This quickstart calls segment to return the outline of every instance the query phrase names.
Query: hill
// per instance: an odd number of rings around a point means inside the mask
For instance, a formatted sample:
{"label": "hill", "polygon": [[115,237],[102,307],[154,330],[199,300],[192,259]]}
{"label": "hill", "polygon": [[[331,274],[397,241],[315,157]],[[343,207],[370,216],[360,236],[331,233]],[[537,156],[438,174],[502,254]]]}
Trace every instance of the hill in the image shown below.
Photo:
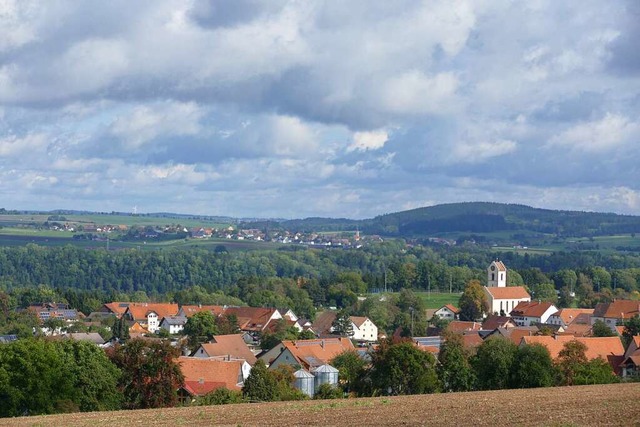
{"label": "hill", "polygon": [[301,425],[436,425],[440,426],[457,425],[492,426],[496,425],[595,426],[618,425],[632,425],[640,419],[640,405],[635,404],[640,398],[640,383],[519,390],[512,390],[336,400],[264,403],[148,410],[88,413],[2,419],[2,425],[13,426],[52,425],[83,426],[143,425],[166,426],[250,425],[272,426]]}
{"label": "hill", "polygon": [[590,236],[640,232],[640,217],[605,213],[540,209],[522,205],[480,202],[445,204],[435,206],[415,209],[376,217],[369,222],[364,231],[371,233],[406,236],[454,232],[471,232],[526,231],[564,236]]}

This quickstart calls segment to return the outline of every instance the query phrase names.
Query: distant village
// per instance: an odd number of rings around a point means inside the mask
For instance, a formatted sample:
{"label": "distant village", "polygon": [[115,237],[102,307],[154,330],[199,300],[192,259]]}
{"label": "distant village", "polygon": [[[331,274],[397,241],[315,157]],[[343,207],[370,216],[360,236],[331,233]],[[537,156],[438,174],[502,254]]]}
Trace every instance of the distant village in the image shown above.
{"label": "distant village", "polygon": [[[409,341],[417,348],[437,357],[448,333],[461,334],[465,348],[472,352],[490,337],[501,337],[521,347],[531,344],[539,344],[547,348],[552,358],[556,359],[567,342],[578,341],[586,346],[585,356],[590,360],[600,358],[608,364],[619,378],[640,378],[640,336],[635,336],[625,350],[621,337],[624,331],[622,323],[640,314],[640,301],[620,300],[598,304],[594,309],[578,308],[558,308],[552,303],[533,300],[523,286],[507,286],[507,268],[501,261],[494,261],[487,269],[487,286],[482,287],[489,303],[489,315],[477,321],[459,321],[460,309],[450,304],[425,313],[432,320],[425,336],[404,336],[400,329],[387,338],[368,317],[349,316],[347,333],[340,333],[336,326],[338,312],[331,310],[320,312],[313,321],[300,318],[289,308],[276,308],[200,305],[181,305],[170,303],[111,302],[103,305],[100,310],[86,315],[64,304],[49,303],[37,304],[21,309],[32,313],[40,319],[41,329],[33,332],[51,339],[86,340],[104,348],[116,345],[122,340],[114,336],[106,340],[96,332],[67,333],[76,322],[86,325],[113,325],[116,319],[126,325],[128,337],[149,340],[168,340],[182,351],[179,362],[185,378],[184,387],[179,391],[182,401],[194,401],[220,387],[240,391],[256,360],[262,360],[270,370],[286,364],[294,368],[295,386],[311,398],[322,384],[338,385],[340,371],[331,365],[335,357],[346,351],[353,351],[366,362],[370,362],[372,353],[384,339]],[[237,325],[235,333],[215,336],[195,349],[189,349],[183,332],[188,320],[201,311],[217,317],[233,318]],[[291,328],[300,333],[304,332],[312,339],[282,340],[269,349],[261,345],[261,338],[284,328]],[[594,336],[595,323],[607,325],[611,336]],[[17,336],[0,336],[0,344],[18,340]],[[51,318],[60,321],[52,328]]]}

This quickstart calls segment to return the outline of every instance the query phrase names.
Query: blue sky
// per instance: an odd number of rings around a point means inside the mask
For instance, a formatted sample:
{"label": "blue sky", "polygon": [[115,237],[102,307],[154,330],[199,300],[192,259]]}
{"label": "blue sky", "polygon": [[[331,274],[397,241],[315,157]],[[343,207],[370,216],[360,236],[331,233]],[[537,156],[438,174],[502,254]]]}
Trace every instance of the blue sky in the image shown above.
{"label": "blue sky", "polygon": [[417,207],[457,201],[490,201],[529,204],[538,207],[640,214],[640,4],[636,1],[475,0],[463,1],[274,1],[240,0],[214,1],[54,1],[0,0],[0,207],[22,209],[84,209],[102,211],[174,212],[249,217],[296,217],[321,216],[360,218]]}

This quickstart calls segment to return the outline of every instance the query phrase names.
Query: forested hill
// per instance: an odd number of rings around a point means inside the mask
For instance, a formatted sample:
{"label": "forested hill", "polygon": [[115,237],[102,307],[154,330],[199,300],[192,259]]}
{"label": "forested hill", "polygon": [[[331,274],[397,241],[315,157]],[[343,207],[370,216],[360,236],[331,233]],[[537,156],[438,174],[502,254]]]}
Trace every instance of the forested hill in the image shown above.
{"label": "forested hill", "polygon": [[482,202],[469,202],[437,205],[378,216],[372,219],[358,221],[341,219],[315,218],[283,222],[281,225],[300,231],[315,230],[313,231],[354,229],[357,227],[365,233],[401,237],[417,237],[441,233],[460,232],[481,233],[507,231],[529,231],[539,233],[549,233],[567,237],[607,235],[627,233],[640,233],[640,216],[621,215],[610,213],[603,213],[572,211],[563,211],[535,208],[523,205]]}
{"label": "forested hill", "polygon": [[562,211],[534,208],[524,205],[478,202],[438,205],[379,216],[371,220],[365,231],[372,233],[405,236],[430,234],[448,232],[488,232],[522,230],[571,236],[607,235],[611,234],[640,232],[640,217],[605,213],[570,211]]}

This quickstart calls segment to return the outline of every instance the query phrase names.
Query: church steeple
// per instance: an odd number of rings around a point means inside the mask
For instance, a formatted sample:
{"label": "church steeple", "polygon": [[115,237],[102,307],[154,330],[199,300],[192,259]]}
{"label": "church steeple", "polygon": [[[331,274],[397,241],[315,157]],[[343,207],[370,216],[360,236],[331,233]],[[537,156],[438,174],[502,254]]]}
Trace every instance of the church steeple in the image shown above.
{"label": "church steeple", "polygon": [[507,270],[505,265],[499,260],[496,260],[491,263],[487,269],[487,287],[507,287]]}

